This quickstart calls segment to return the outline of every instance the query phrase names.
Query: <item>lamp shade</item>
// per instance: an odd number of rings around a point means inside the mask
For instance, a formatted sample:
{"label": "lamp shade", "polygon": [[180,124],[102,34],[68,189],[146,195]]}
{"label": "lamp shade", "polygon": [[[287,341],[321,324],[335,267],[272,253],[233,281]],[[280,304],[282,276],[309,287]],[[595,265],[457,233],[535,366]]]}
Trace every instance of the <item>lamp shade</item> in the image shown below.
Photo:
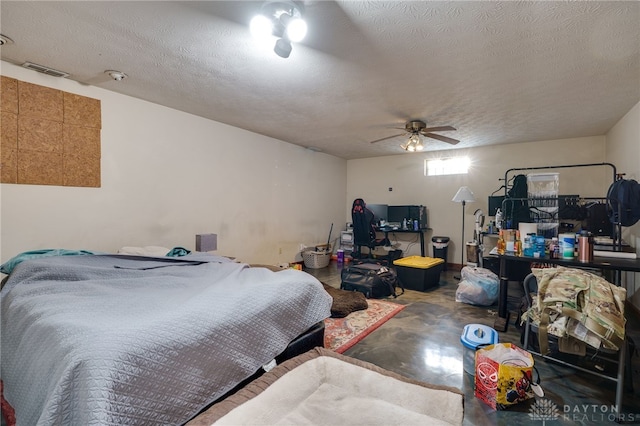
{"label": "lamp shade", "polygon": [[465,202],[471,202],[475,201],[475,197],[472,191],[466,186],[461,186],[451,201],[460,203]]}

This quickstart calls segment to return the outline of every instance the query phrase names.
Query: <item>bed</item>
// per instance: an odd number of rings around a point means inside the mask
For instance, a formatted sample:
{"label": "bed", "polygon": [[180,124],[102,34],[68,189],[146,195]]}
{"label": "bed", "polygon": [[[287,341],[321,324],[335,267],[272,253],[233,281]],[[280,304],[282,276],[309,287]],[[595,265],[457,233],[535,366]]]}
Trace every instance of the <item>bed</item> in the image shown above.
{"label": "bed", "polygon": [[289,343],[330,316],[331,298],[316,279],[307,273],[291,269],[278,272],[234,262],[226,258],[198,252],[177,258],[104,254],[38,257],[21,262],[13,269],[1,291],[1,375],[4,397],[14,410],[18,425],[81,424],[183,424],[213,402],[229,392],[287,349]]}

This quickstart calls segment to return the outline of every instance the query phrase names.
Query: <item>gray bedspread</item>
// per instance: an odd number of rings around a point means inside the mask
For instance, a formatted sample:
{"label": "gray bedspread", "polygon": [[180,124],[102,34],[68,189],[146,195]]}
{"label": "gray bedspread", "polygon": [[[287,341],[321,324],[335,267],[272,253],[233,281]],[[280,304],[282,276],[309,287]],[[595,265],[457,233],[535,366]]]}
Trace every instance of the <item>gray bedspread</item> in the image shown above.
{"label": "gray bedspread", "polygon": [[192,255],[177,259],[140,258],[123,256],[98,255],[89,256],[53,257],[26,261],[17,266],[2,289],[1,370],[5,397],[15,410],[18,425],[161,424],[181,424],[275,357],[299,334],[330,315],[331,298],[315,278],[301,271],[289,270],[274,272],[212,257],[202,259]]}

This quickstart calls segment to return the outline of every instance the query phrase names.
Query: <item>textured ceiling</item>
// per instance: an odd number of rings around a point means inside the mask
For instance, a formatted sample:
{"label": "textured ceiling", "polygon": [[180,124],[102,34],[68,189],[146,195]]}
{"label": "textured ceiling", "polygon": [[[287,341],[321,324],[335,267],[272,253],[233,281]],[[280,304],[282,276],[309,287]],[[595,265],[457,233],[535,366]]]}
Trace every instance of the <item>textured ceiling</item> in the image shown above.
{"label": "textured ceiling", "polygon": [[[597,2],[593,1],[553,2],[307,1],[305,5],[309,31],[306,41],[294,45],[290,58],[284,60],[249,35],[248,22],[262,2],[244,1],[177,2],[163,1],[94,1],[0,1],[1,33],[15,42],[1,47],[1,59],[18,64],[29,61],[70,73],[70,79],[88,83],[306,147],[316,147],[329,154],[348,159],[406,153],[399,146],[403,136],[374,144],[369,142],[396,134],[408,119],[422,119],[430,126],[453,125],[457,130],[440,133],[461,140],[455,148],[600,135],[604,134],[640,100],[640,2]],[[109,68],[125,72],[129,77],[118,83],[103,75]],[[427,150],[451,149],[450,144],[426,138]]]}

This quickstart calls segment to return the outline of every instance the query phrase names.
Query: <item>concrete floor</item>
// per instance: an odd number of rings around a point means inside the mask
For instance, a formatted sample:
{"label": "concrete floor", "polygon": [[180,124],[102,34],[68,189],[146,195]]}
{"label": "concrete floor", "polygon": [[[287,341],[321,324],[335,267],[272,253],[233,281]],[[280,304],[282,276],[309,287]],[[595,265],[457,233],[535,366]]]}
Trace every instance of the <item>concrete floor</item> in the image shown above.
{"label": "concrete floor", "polygon": [[[454,302],[458,280],[454,278],[454,272],[449,270],[441,274],[439,285],[425,292],[409,290],[397,298],[388,300],[407,305],[405,309],[347,351],[345,355],[372,363],[405,376],[435,384],[451,386],[463,390],[465,397],[464,425],[517,425],[614,424],[616,382],[534,356],[545,395],[543,399],[527,401],[502,411],[494,411],[475,397],[473,376],[463,371],[463,354],[466,350],[459,341],[465,324],[476,323],[492,326],[497,315],[497,306],[480,307]],[[631,358],[633,390],[625,388],[621,413],[626,423],[640,424],[640,358],[636,352]],[[341,266],[332,261],[327,268],[305,270],[320,280],[339,289]],[[511,315],[507,331],[499,333],[500,343],[511,342],[520,346],[520,331],[514,324],[515,315]],[[627,311],[627,332],[640,347],[640,320],[636,314]],[[523,293],[519,283],[511,282],[509,289],[509,311],[517,310]],[[544,403],[551,410],[545,420],[540,410]],[[615,363],[608,367],[615,371]]]}

